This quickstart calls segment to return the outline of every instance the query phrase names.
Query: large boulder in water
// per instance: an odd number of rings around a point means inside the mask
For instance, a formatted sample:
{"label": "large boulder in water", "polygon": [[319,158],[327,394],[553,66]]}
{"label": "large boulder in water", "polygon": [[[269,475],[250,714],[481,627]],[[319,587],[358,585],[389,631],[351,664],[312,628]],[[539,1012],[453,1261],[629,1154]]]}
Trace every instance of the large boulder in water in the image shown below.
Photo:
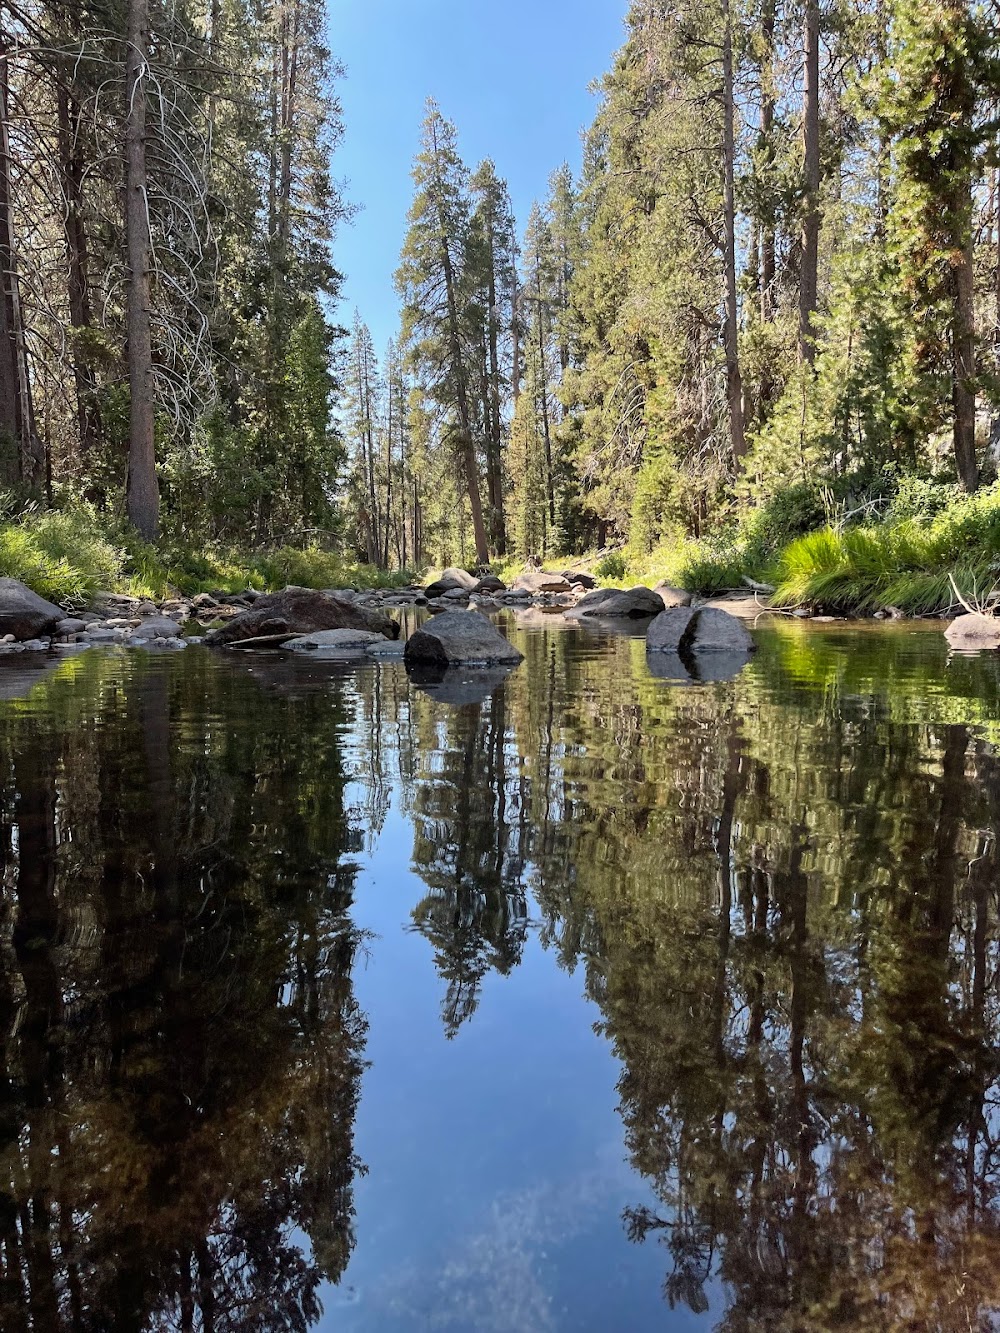
{"label": "large boulder in water", "polygon": [[599,589],[588,593],[566,614],[576,618],[615,619],[638,619],[655,617],[663,611],[663,603],[658,594],[647,587],[641,585],[627,590]]}
{"label": "large boulder in water", "polygon": [[717,608],[706,607],[695,609],[688,607],[678,607],[662,611],[647,629],[647,653],[662,652],[681,656],[722,653],[745,657],[755,650],[756,644],[744,625],[740,620]]}
{"label": "large boulder in water", "polygon": [[205,643],[217,646],[240,642],[246,639],[285,635],[305,635],[324,630],[346,629],[372,631],[388,639],[396,639],[399,634],[399,624],[380,611],[336,595],[302,588],[288,588],[283,591],[258,598],[252,607],[238,615],[222,627],[206,634]]}
{"label": "large boulder in water", "polygon": [[62,609],[39,596],[23,583],[13,578],[3,577],[0,581],[0,636],[11,634],[18,640],[27,640],[50,633],[65,614]]}
{"label": "large boulder in water", "polygon": [[1000,649],[1000,617],[970,613],[958,617],[945,631],[945,637],[952,647],[968,650]]}
{"label": "large boulder in water", "polygon": [[695,613],[693,636],[688,646],[696,654],[704,652],[749,653],[756,649],[756,643],[741,620],[721,609],[705,606]]}
{"label": "large boulder in water", "polygon": [[661,612],[652,622],[647,631],[646,644],[648,652],[679,654],[682,649],[687,648],[693,635],[694,622],[698,613],[688,607],[676,607]]}
{"label": "large boulder in water", "polygon": [[511,591],[520,593],[526,592],[532,595],[547,593],[557,593],[568,592],[572,591],[572,586],[566,578],[560,574],[537,569],[527,569],[517,576],[511,586]]}
{"label": "large boulder in water", "polygon": [[521,662],[523,656],[496,628],[486,617],[475,611],[447,611],[433,617],[413,633],[407,641],[404,656],[407,665],[432,665],[443,667],[454,665],[492,665]]}
{"label": "large boulder in water", "polygon": [[423,591],[428,598],[439,597],[454,589],[461,589],[468,593],[476,589],[479,581],[476,577],[470,574],[466,570],[456,567],[451,567],[443,571],[439,578],[427,586]]}

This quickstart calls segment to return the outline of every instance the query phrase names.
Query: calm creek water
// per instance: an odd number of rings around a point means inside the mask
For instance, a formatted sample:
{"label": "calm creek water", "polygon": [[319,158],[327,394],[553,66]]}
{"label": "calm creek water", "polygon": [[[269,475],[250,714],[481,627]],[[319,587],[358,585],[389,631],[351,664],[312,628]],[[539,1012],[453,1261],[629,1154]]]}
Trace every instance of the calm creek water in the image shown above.
{"label": "calm creek water", "polygon": [[0,675],[3,872],[0,930],[0,1324],[3,1330],[346,1330],[858,1330],[989,1329],[1000,1306],[1000,876],[1000,655],[948,659],[940,628],[777,625],[758,631],[760,653],[735,681],[686,686],[650,675],[641,637],[608,637],[535,617],[541,628],[510,631],[528,659],[492,692],[412,685],[399,662],[342,666],[260,655],[91,651],[45,671],[22,658]]}

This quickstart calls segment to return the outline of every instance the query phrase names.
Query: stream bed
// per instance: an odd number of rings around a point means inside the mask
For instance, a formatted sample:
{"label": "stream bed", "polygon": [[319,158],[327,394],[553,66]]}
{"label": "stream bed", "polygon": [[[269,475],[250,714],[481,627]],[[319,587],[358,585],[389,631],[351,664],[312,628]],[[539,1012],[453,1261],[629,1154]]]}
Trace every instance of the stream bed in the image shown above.
{"label": "stream bed", "polygon": [[985,1329],[999,1326],[1000,1273],[1000,653],[949,657],[940,626],[777,623],[755,630],[760,650],[732,681],[659,679],[648,665],[641,631],[613,635],[537,614],[523,627],[499,617],[526,660],[511,674],[416,685],[398,661],[335,664],[264,653],[91,650],[58,662],[20,660],[0,673],[0,1048],[0,1327],[12,1333],[115,1330],[378,1331]]}

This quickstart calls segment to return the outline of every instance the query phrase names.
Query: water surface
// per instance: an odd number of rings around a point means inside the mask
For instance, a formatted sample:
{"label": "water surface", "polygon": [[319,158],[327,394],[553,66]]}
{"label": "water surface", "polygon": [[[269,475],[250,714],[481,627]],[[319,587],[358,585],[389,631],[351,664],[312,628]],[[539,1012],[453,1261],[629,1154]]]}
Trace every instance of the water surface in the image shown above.
{"label": "water surface", "polygon": [[611,637],[537,616],[528,629],[506,622],[527,660],[503,681],[416,686],[397,662],[342,666],[261,655],[92,651],[50,666],[20,660],[0,675],[3,890],[0,913],[0,1326],[5,1330],[529,1330],[987,1329],[1000,1311],[997,821],[1000,814],[1000,655],[948,659],[940,628],[777,625],[758,630],[760,653],[734,681],[693,685],[654,677],[640,637]]}

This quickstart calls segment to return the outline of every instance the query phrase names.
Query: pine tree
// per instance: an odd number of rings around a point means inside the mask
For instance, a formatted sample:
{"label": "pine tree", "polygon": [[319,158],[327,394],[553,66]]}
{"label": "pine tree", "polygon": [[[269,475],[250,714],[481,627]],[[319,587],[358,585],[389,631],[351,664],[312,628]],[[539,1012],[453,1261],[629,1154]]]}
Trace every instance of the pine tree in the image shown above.
{"label": "pine tree", "polygon": [[442,413],[443,439],[451,448],[461,472],[470,511],[477,560],[481,565],[489,561],[490,549],[483,513],[473,401],[474,351],[469,345],[470,311],[477,290],[470,260],[471,210],[469,174],[458,152],[456,130],[431,100],[424,120],[421,147],[413,168],[415,192],[408,216],[408,228],[396,281],[403,303],[403,338],[419,387]]}

